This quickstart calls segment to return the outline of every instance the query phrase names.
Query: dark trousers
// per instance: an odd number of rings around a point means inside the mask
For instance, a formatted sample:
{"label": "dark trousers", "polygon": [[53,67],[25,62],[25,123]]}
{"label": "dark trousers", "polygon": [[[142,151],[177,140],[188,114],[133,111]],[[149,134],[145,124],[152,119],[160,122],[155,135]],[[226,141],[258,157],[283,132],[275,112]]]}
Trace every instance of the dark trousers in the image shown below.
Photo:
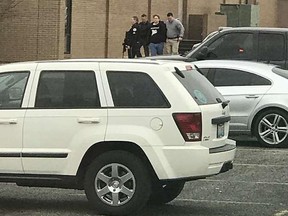
{"label": "dark trousers", "polygon": [[140,48],[139,48],[140,50],[142,46],[143,46],[145,57],[148,57],[149,55],[149,42],[148,44],[146,40],[140,40]]}
{"label": "dark trousers", "polygon": [[134,44],[128,49],[128,58],[135,58],[135,56],[139,57],[143,57],[142,56],[140,52],[140,44],[138,43]]}

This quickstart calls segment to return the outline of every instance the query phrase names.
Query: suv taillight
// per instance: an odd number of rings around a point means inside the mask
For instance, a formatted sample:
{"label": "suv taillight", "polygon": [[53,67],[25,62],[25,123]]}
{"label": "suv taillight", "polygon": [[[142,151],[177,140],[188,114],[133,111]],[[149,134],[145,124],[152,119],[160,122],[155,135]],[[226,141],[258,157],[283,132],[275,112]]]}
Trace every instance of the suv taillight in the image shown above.
{"label": "suv taillight", "polygon": [[201,113],[174,113],[173,116],[174,119],[185,141],[201,141],[202,131],[202,122]]}

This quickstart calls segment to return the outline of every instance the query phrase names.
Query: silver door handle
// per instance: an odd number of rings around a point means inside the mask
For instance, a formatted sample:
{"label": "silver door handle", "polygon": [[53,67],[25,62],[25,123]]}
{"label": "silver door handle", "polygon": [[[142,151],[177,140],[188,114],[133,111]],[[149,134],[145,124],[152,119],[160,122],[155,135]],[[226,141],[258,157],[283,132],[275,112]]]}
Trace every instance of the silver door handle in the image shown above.
{"label": "silver door handle", "polygon": [[83,124],[97,124],[101,122],[100,119],[101,118],[79,118],[77,119],[78,123]]}
{"label": "silver door handle", "polygon": [[248,96],[244,96],[248,99],[255,99],[260,97],[256,95],[246,95]]}
{"label": "silver door handle", "polygon": [[8,125],[17,124],[17,119],[0,119],[0,124],[3,125]]}

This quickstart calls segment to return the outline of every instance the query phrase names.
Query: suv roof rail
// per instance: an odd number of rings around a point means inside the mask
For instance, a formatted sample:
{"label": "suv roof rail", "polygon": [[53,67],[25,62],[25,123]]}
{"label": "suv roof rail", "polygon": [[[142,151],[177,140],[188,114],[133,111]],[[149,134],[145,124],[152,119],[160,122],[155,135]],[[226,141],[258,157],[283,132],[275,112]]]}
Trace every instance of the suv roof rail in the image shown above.
{"label": "suv roof rail", "polygon": [[219,32],[223,30],[233,28],[231,27],[226,27],[222,26],[218,28],[218,30]]}

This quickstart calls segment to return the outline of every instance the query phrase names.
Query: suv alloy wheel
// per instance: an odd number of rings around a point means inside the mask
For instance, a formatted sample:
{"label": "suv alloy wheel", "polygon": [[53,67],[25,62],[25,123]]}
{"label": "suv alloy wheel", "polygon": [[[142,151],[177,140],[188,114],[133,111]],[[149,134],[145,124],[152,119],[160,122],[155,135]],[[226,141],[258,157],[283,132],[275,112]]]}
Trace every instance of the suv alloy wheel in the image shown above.
{"label": "suv alloy wheel", "polygon": [[131,153],[123,151],[109,151],[98,156],[89,166],[85,176],[84,189],[88,199],[97,212],[109,215],[125,215],[136,211],[142,208],[147,202],[151,192],[151,180],[146,168],[142,161],[137,157]]}

